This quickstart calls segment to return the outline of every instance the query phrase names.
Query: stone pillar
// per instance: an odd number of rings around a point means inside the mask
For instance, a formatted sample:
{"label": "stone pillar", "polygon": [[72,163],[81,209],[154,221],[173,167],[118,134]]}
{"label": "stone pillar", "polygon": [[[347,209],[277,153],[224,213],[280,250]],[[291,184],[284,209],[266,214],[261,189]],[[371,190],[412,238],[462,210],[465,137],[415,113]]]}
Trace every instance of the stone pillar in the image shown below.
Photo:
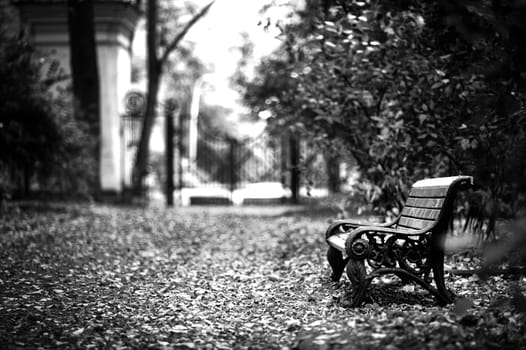
{"label": "stone pillar", "polygon": [[[123,179],[121,138],[120,133],[120,117],[124,112],[124,97],[131,85],[131,45],[135,28],[139,15],[138,9],[127,0],[117,1],[95,1],[94,7],[96,30],[97,51],[100,83],[101,138],[100,171],[100,183],[104,192],[121,193]],[[22,23],[27,26],[34,44],[40,50],[58,60],[65,71],[70,72],[68,30],[66,1],[26,1],[16,1]]]}

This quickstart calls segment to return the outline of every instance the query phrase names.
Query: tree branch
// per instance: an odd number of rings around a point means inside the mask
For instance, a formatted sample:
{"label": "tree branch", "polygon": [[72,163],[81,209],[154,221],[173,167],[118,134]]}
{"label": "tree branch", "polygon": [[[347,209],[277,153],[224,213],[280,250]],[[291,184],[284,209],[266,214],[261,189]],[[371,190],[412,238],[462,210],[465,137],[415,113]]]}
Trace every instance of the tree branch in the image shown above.
{"label": "tree branch", "polygon": [[376,104],[376,115],[378,116],[380,115],[380,111],[382,107],[382,102],[384,98],[385,94],[387,91],[387,87],[384,87],[380,92],[380,97],[378,97],[378,101]]}
{"label": "tree branch", "polygon": [[169,55],[176,49],[180,42],[191,28],[196,23],[204,16],[205,16],[209,9],[214,4],[215,0],[213,0],[207,5],[189,21],[181,31],[172,41],[167,47],[159,61],[162,66],[167,59]]}
{"label": "tree branch", "polygon": [[70,74],[61,74],[51,78],[47,78],[43,80],[42,79],[42,84],[43,84],[47,87],[49,87],[57,83],[63,82],[72,78],[72,75]]}
{"label": "tree branch", "polygon": [[449,160],[457,166],[457,170],[461,173],[465,171],[464,166],[455,156],[444,147],[441,148],[441,153],[447,156]]}
{"label": "tree branch", "polygon": [[[381,89],[380,94],[378,101],[376,105],[376,115],[379,116],[380,114],[381,109],[381,105],[385,96],[385,95],[389,88],[387,84],[386,86],[385,86]],[[393,73],[392,76],[393,78],[398,76],[398,68],[396,68]]]}
{"label": "tree branch", "polygon": [[[358,105],[366,117],[367,119],[372,120],[369,112],[366,105],[365,105],[361,99],[357,98],[352,100],[358,104]],[[343,78],[345,83],[352,89],[354,89],[354,87],[352,83],[349,78],[345,74],[341,74],[342,79]]]}
{"label": "tree branch", "polygon": [[380,115],[381,105],[383,101],[384,96],[388,89],[389,88],[385,87],[381,90],[380,95],[378,101],[376,105],[376,116],[378,116]]}
{"label": "tree branch", "polygon": [[367,118],[367,119],[372,120],[366,105],[359,99],[354,100],[358,103],[358,105],[364,114]]}

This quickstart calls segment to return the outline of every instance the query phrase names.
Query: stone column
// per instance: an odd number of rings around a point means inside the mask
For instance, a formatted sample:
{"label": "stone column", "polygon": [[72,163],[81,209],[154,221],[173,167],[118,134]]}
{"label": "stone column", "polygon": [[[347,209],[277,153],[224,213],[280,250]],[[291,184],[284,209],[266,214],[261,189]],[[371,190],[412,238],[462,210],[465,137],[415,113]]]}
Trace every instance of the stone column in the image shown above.
{"label": "stone column", "polygon": [[[120,129],[120,117],[124,112],[124,97],[131,85],[131,45],[135,28],[139,15],[138,9],[127,0],[116,1],[95,1],[94,10],[95,15],[97,50],[100,85],[101,137],[100,172],[100,183],[104,192],[118,194],[122,191],[123,172],[121,159],[122,155]],[[18,1],[14,3],[18,8],[22,23],[29,29],[34,45],[60,62],[61,66],[66,72],[70,71],[66,1],[58,1]]]}

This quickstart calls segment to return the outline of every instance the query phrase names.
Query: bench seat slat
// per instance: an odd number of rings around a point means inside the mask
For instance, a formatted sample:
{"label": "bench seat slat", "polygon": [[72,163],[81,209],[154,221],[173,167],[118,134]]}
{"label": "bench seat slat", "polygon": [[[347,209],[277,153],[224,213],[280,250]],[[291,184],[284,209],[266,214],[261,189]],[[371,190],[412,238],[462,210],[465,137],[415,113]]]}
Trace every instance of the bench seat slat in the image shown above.
{"label": "bench seat slat", "polygon": [[431,209],[436,208],[440,208],[443,206],[444,202],[444,198],[421,198],[409,197],[406,202],[405,206],[421,208],[429,208]]}
{"label": "bench seat slat", "polygon": [[350,233],[349,232],[345,232],[343,233],[337,234],[330,236],[327,240],[328,243],[335,248],[343,252],[345,251],[345,244],[346,240]]}
{"label": "bench seat slat", "polygon": [[421,180],[418,181],[413,184],[413,187],[437,187],[439,186],[444,187],[448,187],[453,183],[459,180],[460,179],[469,180],[471,184],[473,180],[471,176],[451,176],[449,177],[429,178]]}
{"label": "bench seat slat", "polygon": [[431,220],[419,219],[402,216],[401,216],[398,222],[398,225],[411,228],[418,229],[422,229],[430,226],[436,222],[436,220]]}
{"label": "bench seat slat", "polygon": [[444,197],[447,195],[448,187],[413,187],[410,192],[409,196],[412,197],[420,197],[424,198],[431,197]]}
{"label": "bench seat slat", "polygon": [[440,209],[417,208],[411,207],[407,207],[407,206],[403,208],[401,215],[414,218],[418,218],[435,220],[439,217],[440,213]]}
{"label": "bench seat slat", "polygon": [[401,229],[412,231],[410,230],[416,231],[420,230],[419,229],[412,227],[398,224],[397,227],[399,228],[403,228]]}

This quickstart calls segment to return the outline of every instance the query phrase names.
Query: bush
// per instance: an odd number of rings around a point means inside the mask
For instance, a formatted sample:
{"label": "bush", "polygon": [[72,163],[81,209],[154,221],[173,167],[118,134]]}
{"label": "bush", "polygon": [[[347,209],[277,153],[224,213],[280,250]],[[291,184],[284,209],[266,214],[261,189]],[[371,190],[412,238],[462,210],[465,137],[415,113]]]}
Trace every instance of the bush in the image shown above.
{"label": "bush", "polygon": [[[524,158],[522,150],[526,141],[525,52],[522,40],[526,27],[513,25],[523,23],[524,13],[508,8],[487,7],[490,2],[467,6],[453,0],[447,2],[458,6],[446,6],[446,2],[392,1],[330,2],[313,0],[305,2],[306,8],[294,12],[298,21],[283,25],[283,44],[274,55],[261,63],[254,80],[246,84],[245,100],[257,112],[264,111],[272,116],[268,121],[277,130],[291,130],[312,142],[319,140],[351,153],[360,169],[362,187],[373,207],[384,213],[399,210],[411,183],[422,178],[462,174],[474,175],[477,182],[499,203],[507,203],[512,208],[500,210],[515,212],[524,175]],[[468,33],[459,29],[468,22],[479,27]],[[518,3],[512,6],[526,7]],[[507,18],[514,20],[498,22]]]}
{"label": "bush", "polygon": [[[49,88],[61,77],[56,62],[51,62],[47,75],[42,76],[44,67],[48,67],[49,59],[39,54],[28,42],[24,36],[14,36],[8,27],[2,26],[0,32],[0,97],[3,102],[0,107],[0,201],[15,197],[27,197],[32,190],[48,194],[77,195],[86,195],[90,193],[96,179],[95,168],[95,160],[89,152],[95,141],[88,137],[88,126],[74,119],[71,107],[71,94],[67,88],[59,89],[53,94]],[[2,7],[0,11],[0,23],[8,23],[9,9]]]}

